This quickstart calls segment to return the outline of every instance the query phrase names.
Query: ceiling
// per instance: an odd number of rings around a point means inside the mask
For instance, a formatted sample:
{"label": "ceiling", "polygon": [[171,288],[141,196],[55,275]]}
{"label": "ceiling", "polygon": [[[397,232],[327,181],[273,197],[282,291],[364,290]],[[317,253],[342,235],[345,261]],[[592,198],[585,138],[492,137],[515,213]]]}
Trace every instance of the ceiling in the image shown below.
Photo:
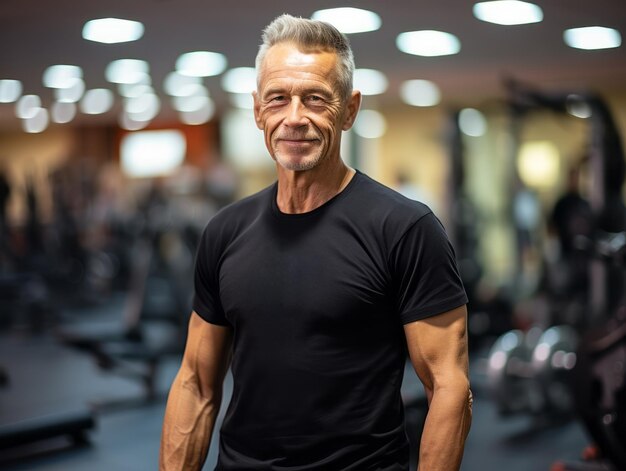
{"label": "ceiling", "polygon": [[[398,101],[398,86],[403,80],[419,78],[432,80],[440,86],[445,102],[461,106],[479,106],[481,101],[502,95],[504,78],[514,78],[530,82],[542,87],[604,91],[626,88],[626,43],[617,49],[594,51],[575,50],[565,46],[562,37],[563,30],[571,27],[599,25],[617,28],[626,39],[626,3],[622,0],[536,0],[544,12],[544,21],[535,25],[501,26],[475,20],[472,14],[472,2],[460,0],[368,0],[339,3],[335,0],[300,2],[280,0],[265,2],[246,0],[219,3],[206,0],[22,0],[0,2],[0,78],[14,78],[22,81],[25,93],[40,94],[45,107],[51,103],[53,93],[41,85],[43,71],[52,64],[74,64],[82,67],[87,88],[113,87],[104,80],[104,69],[110,61],[121,58],[145,59],[150,63],[153,84],[164,100],[160,120],[169,117],[167,100],[162,90],[163,77],[174,68],[177,57],[184,52],[203,50],[221,52],[228,57],[229,67],[252,66],[263,27],[282,12],[309,17],[314,10],[339,6],[352,6],[373,10],[382,17],[382,26],[378,31],[350,35],[358,67],[379,69],[387,75],[390,85],[385,95],[367,98],[371,105],[384,105]],[[462,43],[462,52],[453,56],[427,58],[404,54],[395,47],[395,38],[400,32],[418,29],[434,29],[451,32],[459,37]],[[141,21],[145,26],[144,36],[136,42],[109,45],[86,41],[81,38],[81,30],[87,20],[104,17],[115,17]],[[220,91],[219,77],[208,77],[205,82],[217,104],[219,113],[228,107],[228,100]],[[20,127],[12,104],[0,104],[0,128]],[[81,116],[80,121],[85,123],[116,122],[115,113],[99,116]]]}

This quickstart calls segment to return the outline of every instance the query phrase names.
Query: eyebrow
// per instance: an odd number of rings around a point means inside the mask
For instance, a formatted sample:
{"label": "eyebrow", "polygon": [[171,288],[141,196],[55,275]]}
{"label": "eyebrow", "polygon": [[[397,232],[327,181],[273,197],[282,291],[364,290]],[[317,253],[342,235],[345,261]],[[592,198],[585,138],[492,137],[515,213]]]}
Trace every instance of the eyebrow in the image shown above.
{"label": "eyebrow", "polygon": [[[311,95],[319,95],[327,99],[333,98],[332,92],[328,91],[323,88],[319,87],[309,87],[311,88],[306,88],[299,92],[304,96]],[[262,95],[264,98],[273,95],[292,94],[282,87],[273,87],[265,91]]]}

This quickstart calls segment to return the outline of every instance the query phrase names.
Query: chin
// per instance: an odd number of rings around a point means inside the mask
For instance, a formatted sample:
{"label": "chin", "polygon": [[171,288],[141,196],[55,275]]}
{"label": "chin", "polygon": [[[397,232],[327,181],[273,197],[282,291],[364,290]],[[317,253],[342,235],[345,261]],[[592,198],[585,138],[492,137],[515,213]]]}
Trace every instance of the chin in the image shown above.
{"label": "chin", "polygon": [[280,166],[287,170],[294,171],[303,171],[310,170],[314,168],[318,165],[321,160],[319,156],[315,156],[302,159],[293,159],[282,157],[277,154],[276,160]]}

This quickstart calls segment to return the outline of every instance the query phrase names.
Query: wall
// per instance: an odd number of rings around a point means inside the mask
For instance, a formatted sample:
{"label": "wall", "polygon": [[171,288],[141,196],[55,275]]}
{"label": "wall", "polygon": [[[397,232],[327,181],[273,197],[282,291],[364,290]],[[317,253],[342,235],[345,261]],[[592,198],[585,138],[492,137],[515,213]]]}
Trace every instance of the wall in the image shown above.
{"label": "wall", "polygon": [[51,216],[51,196],[48,176],[56,169],[63,165],[74,154],[76,146],[75,130],[68,128],[56,128],[40,134],[10,133],[0,133],[0,168],[4,169],[12,189],[11,196],[7,207],[9,221],[14,224],[23,224],[26,215],[25,196],[27,185],[33,185],[40,202],[41,218],[45,220]]}

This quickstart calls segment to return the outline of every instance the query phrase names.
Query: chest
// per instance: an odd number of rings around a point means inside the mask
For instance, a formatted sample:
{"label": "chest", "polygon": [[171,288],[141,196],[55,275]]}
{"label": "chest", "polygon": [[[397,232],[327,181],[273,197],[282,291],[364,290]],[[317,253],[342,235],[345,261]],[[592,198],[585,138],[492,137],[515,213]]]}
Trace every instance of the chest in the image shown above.
{"label": "chest", "polygon": [[259,222],[235,239],[225,250],[219,268],[220,298],[226,315],[234,326],[250,326],[256,328],[272,326],[294,332],[316,330],[333,335],[365,323],[375,323],[393,316],[390,289],[391,282],[384,253],[374,233],[358,228],[332,221],[318,224],[280,226]]}

